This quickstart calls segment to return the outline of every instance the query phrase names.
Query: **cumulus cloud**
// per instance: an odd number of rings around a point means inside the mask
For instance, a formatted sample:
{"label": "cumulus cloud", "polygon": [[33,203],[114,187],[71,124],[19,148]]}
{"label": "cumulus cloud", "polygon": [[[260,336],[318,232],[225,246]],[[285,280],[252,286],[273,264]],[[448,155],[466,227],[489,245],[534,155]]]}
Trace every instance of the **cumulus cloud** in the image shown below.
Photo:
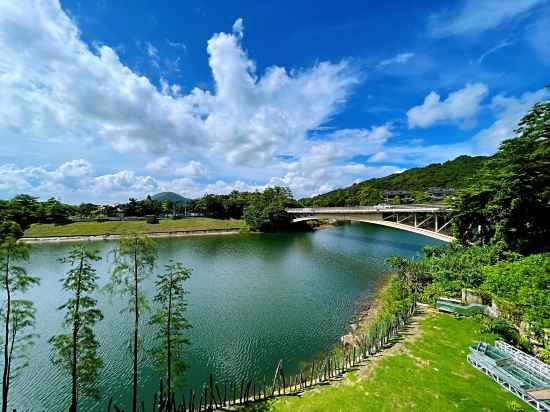
{"label": "cumulus cloud", "polygon": [[490,29],[494,29],[508,22],[514,18],[520,17],[528,12],[538,5],[542,4],[546,0],[486,0],[482,1],[474,0],[464,0],[458,7],[446,12],[432,15],[430,19],[428,28],[431,35],[435,37],[443,37],[455,35],[460,35],[477,34]]}
{"label": "cumulus cloud", "polygon": [[175,161],[167,156],[162,156],[151,162],[146,165],[146,169],[161,175],[176,176],[180,176],[197,177],[206,175],[207,171],[205,166],[200,161],[192,160],[185,164]]}
{"label": "cumulus cloud", "polygon": [[131,197],[141,197],[159,190],[160,184],[157,180],[149,176],[140,176],[133,171],[125,170],[110,174],[96,175],[92,166],[89,162],[83,159],[78,159],[66,162],[53,169],[46,166],[30,167],[20,167],[10,164],[0,166],[0,191],[8,197],[25,192],[44,198],[52,196],[60,197],[65,201],[96,200],[104,202],[110,200],[122,200]]}
{"label": "cumulus cloud", "polygon": [[321,193],[351,184],[358,179],[362,180],[402,171],[399,167],[388,165],[380,165],[372,166],[352,161],[356,156],[368,156],[379,152],[393,135],[391,123],[366,129],[344,129],[335,131],[327,135],[321,140],[313,140],[308,148],[299,158],[284,165],[286,172],[283,176],[270,178],[269,185],[286,185],[298,196]]}
{"label": "cumulus cloud", "polygon": [[[233,164],[264,165],[274,161],[279,152],[298,147],[304,140],[308,132],[322,125],[337,112],[359,80],[359,75],[349,62],[321,62],[312,67],[290,71],[282,67],[271,66],[262,74],[257,73],[255,63],[248,58],[240,43],[244,26],[241,18],[235,22],[233,34],[217,33],[208,42],[207,49],[215,86],[214,92],[197,88],[182,96],[179,86],[165,83],[160,90],[145,77],[134,72],[122,62],[115,50],[105,45],[92,49],[81,40],[78,28],[61,8],[58,0],[42,1],[27,0],[18,2],[2,2],[0,16],[0,89],[0,118],[5,138],[45,142],[49,140],[107,143],[119,151],[142,150],[157,153],[186,150],[190,155],[198,153],[216,155]],[[158,58],[158,50],[151,44],[147,44],[147,52],[152,59]]]}
{"label": "cumulus cloud", "polygon": [[423,104],[412,108],[407,112],[408,124],[409,128],[425,128],[442,121],[466,122],[471,121],[480,109],[481,102],[488,93],[488,88],[485,84],[479,83],[468,84],[462,89],[450,93],[446,99],[442,101],[440,95],[434,91],[428,94],[424,100]]}

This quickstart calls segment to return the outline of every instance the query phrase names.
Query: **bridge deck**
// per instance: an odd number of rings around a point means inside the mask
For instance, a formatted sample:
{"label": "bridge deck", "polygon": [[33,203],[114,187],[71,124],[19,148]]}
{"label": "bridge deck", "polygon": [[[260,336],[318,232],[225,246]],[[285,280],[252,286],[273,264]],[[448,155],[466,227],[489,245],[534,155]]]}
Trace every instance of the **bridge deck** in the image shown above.
{"label": "bridge deck", "polygon": [[350,207],[325,207],[303,208],[290,208],[285,211],[291,214],[322,214],[326,213],[335,214],[346,214],[355,213],[359,214],[380,213],[409,213],[413,212],[418,213],[431,213],[444,212],[449,210],[449,207],[445,205],[401,205],[397,206]]}

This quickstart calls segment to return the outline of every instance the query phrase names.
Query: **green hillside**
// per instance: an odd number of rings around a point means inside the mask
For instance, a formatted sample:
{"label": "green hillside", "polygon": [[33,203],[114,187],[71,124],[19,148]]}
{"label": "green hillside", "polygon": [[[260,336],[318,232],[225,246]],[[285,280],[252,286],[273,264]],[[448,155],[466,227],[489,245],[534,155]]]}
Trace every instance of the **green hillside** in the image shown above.
{"label": "green hillside", "polygon": [[173,203],[177,203],[183,205],[187,205],[190,201],[190,199],[184,197],[176,193],[172,192],[161,192],[150,197],[154,200],[159,201],[168,201]]}
{"label": "green hillside", "polygon": [[[433,200],[426,191],[431,188],[453,189],[457,190],[465,187],[474,175],[489,158],[482,156],[471,157],[464,155],[443,163],[432,164],[425,167],[413,168],[400,173],[394,174],[380,178],[370,179],[342,189],[338,189],[324,194],[308,198],[301,199],[300,203],[305,206],[347,206],[370,205],[384,201],[388,191],[408,191],[405,195],[409,201],[413,199],[418,202],[428,202]],[[389,194],[393,198],[394,194]]]}

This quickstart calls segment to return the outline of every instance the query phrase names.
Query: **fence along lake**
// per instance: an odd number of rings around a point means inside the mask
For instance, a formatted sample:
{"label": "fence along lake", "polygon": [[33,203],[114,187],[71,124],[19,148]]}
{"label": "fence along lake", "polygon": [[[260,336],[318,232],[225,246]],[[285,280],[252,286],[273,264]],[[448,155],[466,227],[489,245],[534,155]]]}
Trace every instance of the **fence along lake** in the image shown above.
{"label": "fence along lake", "polygon": [[[200,389],[212,372],[218,382],[239,381],[244,378],[270,379],[280,358],[284,360],[285,373],[296,373],[302,364],[330,350],[349,329],[349,321],[373,296],[389,273],[383,259],[392,255],[411,257],[419,253],[423,246],[442,242],[406,232],[365,224],[349,224],[310,233],[255,234],[191,238],[166,238],[156,240],[159,256],[155,270],[159,272],[170,259],[181,261],[194,272],[185,287],[189,290],[187,317],[194,327],[187,332],[191,344],[186,353],[189,368],[182,383],[187,392],[191,388]],[[27,295],[36,303],[36,332],[39,336],[29,351],[30,365],[13,380],[10,396],[10,408],[37,411],[64,410],[70,399],[70,383],[68,375],[51,364],[52,351],[47,339],[61,331],[63,313],[55,309],[68,298],[61,289],[60,279],[69,269],[57,260],[69,251],[71,244],[45,244],[32,246],[28,273],[41,277],[41,284]],[[96,332],[101,345],[100,351],[105,363],[100,379],[101,401],[82,399],[81,410],[94,411],[104,410],[111,395],[118,406],[127,408],[131,397],[131,362],[130,341],[132,321],[131,314],[125,311],[126,298],[99,293],[97,297],[105,317],[97,326]],[[140,397],[148,405],[159,385],[159,375],[154,368],[147,352],[153,345],[154,330],[147,324],[148,314],[144,313],[141,318]],[[112,267],[112,251],[118,242],[90,242],[103,258],[96,266],[102,287],[108,281]],[[143,290],[150,299],[154,294],[155,272],[143,283]]]}

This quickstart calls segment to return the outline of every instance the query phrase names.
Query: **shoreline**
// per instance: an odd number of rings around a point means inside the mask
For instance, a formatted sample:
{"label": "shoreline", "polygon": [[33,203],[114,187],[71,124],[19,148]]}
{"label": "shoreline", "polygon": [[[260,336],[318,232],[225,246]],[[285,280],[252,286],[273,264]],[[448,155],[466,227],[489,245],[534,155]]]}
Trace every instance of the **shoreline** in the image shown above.
{"label": "shoreline", "polygon": [[[95,241],[119,240],[129,235],[127,234],[104,234],[102,235],[88,235],[66,236],[27,237],[21,238],[17,241],[29,244],[50,243],[78,242]],[[170,231],[157,232],[139,233],[142,235],[153,238],[183,237],[200,236],[227,235],[241,234],[241,228],[229,228],[227,229],[200,229],[192,230]]]}
{"label": "shoreline", "polygon": [[360,304],[360,307],[349,322],[349,333],[355,337],[359,331],[366,329],[376,316],[382,309],[383,303],[382,298],[389,286],[394,274],[390,272],[387,278],[381,280],[376,292],[365,302]]}

